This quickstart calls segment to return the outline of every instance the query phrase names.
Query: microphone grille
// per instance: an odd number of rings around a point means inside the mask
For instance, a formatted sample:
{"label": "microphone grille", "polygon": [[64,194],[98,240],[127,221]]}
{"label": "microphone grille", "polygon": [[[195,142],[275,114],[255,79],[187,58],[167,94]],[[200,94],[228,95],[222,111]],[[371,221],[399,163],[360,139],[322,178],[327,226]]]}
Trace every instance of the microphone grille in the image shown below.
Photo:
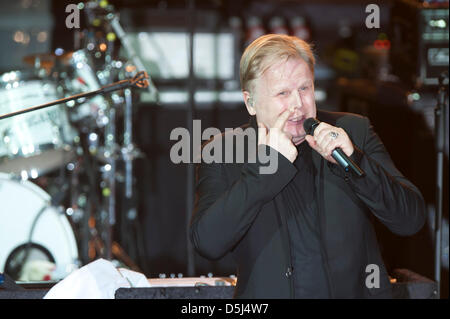
{"label": "microphone grille", "polygon": [[305,132],[309,135],[313,135],[315,127],[321,122],[314,118],[308,118],[304,121],[303,125]]}

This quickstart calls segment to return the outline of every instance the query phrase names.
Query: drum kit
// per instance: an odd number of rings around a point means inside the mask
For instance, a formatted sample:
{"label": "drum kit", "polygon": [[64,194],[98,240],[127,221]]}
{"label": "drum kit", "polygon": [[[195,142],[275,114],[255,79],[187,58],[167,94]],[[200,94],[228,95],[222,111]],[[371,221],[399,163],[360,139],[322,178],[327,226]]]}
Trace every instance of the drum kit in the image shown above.
{"label": "drum kit", "polygon": [[[118,176],[122,176],[121,181],[124,185],[125,200],[129,200],[128,209],[135,210],[133,188],[132,161],[142,155],[132,142],[132,131],[133,95],[130,88],[123,85],[110,86],[110,90],[100,90],[116,80],[120,84],[128,81],[143,69],[135,54],[132,62],[114,57],[111,48],[117,40],[110,34],[118,36],[122,45],[127,53],[126,37],[110,5],[101,7],[98,2],[89,2],[84,8],[90,20],[97,19],[95,33],[88,29],[80,32],[84,42],[75,52],[64,52],[60,49],[52,53],[28,55],[24,59],[27,69],[8,72],[0,75],[0,115],[16,112],[30,106],[42,104],[63,99],[63,103],[0,119],[0,273],[4,272],[16,280],[61,280],[78,267],[98,257],[112,259],[113,255],[131,269],[140,271],[133,261],[113,239],[113,227],[116,222],[116,193]],[[96,91],[102,94],[84,94]],[[129,216],[137,216],[124,212]]]}

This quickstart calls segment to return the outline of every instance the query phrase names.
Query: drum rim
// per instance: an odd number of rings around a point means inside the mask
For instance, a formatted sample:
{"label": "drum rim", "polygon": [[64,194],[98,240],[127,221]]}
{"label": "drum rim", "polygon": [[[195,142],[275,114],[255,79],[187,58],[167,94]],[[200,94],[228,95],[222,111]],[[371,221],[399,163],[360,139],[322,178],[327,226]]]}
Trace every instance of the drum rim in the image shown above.
{"label": "drum rim", "polygon": [[21,186],[25,187],[34,193],[39,197],[45,201],[49,201],[51,199],[50,194],[49,194],[43,189],[34,183],[28,180],[21,179],[20,177],[14,174],[2,172],[0,172],[0,180],[5,180],[14,183],[18,184]]}
{"label": "drum rim", "polygon": [[8,153],[4,155],[0,155],[0,164],[10,160],[13,160],[17,158],[32,158],[33,156],[37,156],[45,154],[46,152],[53,151],[57,151],[70,152],[73,150],[73,146],[71,144],[67,143],[55,144],[57,143],[47,143],[43,144],[37,145],[37,147],[33,145],[35,147],[34,151],[30,153],[24,154],[23,153],[21,149],[15,154],[12,155]]}
{"label": "drum rim", "polygon": [[41,176],[59,167],[64,166],[76,157],[75,148],[68,144],[64,144],[61,148],[50,148],[44,151],[35,152],[31,154],[27,154],[26,156],[22,156],[16,155],[12,157],[8,155],[9,154],[0,157],[0,172],[2,173],[9,174],[14,177],[17,176],[21,176],[21,173],[13,168],[5,169],[5,166],[10,166],[11,162],[15,160],[24,160],[24,161],[36,159],[37,160],[39,156],[44,156],[50,154],[50,152],[58,152],[58,154],[52,153],[55,155],[62,156],[62,160],[54,162],[54,165],[40,166],[39,165],[32,168],[28,167],[24,168],[21,172],[25,171],[28,175],[32,174],[34,168],[36,170],[37,176]]}
{"label": "drum rim", "polygon": [[[2,73],[0,73],[0,89],[6,89],[6,85],[11,83],[18,82],[37,81],[49,83],[53,83],[54,82],[44,77],[39,77],[34,70],[24,69],[18,69]],[[6,79],[7,75],[12,76],[10,75],[14,74],[14,78],[12,79]]]}

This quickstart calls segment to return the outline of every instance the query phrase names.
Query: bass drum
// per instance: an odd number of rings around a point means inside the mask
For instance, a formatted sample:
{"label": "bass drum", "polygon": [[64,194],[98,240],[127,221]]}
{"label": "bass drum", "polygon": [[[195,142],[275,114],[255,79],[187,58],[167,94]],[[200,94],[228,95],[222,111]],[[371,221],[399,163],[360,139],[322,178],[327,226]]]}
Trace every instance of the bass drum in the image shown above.
{"label": "bass drum", "polygon": [[51,197],[38,186],[28,181],[13,179],[8,174],[0,173],[0,202],[3,206],[0,210],[0,272],[4,272],[14,279],[20,281],[60,280],[64,278],[74,270],[78,268],[79,259],[76,241],[72,228],[65,214],[55,207],[51,206]]}

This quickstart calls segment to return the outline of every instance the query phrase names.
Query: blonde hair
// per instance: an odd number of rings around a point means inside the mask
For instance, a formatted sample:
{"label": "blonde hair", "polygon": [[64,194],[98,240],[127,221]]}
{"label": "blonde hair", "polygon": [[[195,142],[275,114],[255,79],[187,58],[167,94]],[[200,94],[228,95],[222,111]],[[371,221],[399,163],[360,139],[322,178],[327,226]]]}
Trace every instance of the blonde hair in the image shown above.
{"label": "blonde hair", "polygon": [[275,34],[268,34],[255,39],[245,50],[240,61],[240,81],[242,91],[252,92],[252,81],[260,76],[272,65],[283,60],[287,61],[290,58],[302,58],[308,65],[313,74],[314,70],[315,59],[312,50],[311,45],[304,41],[294,36]]}

